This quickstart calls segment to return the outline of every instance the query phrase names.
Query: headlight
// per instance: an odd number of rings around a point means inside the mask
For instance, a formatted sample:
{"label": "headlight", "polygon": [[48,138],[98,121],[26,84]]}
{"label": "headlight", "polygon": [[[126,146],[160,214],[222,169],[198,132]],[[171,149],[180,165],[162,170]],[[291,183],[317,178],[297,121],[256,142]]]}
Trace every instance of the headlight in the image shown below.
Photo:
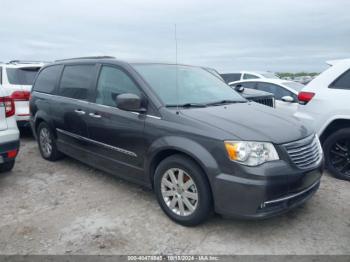
{"label": "headlight", "polygon": [[278,160],[279,158],[278,154],[273,144],[265,142],[241,141],[225,141],[225,146],[230,160],[238,162],[244,165],[251,166],[256,166],[269,161]]}

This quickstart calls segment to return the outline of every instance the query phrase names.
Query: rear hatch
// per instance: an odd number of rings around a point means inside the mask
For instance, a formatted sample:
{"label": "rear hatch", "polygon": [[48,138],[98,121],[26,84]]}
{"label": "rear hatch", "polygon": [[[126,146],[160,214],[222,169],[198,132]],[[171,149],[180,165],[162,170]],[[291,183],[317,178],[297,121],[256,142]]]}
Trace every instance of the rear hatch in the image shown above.
{"label": "rear hatch", "polygon": [[37,74],[40,69],[40,67],[36,66],[24,66],[22,67],[11,68],[11,67],[6,68],[7,78],[8,76],[8,81],[11,86],[16,86],[16,89],[24,91],[31,91],[31,88]]}
{"label": "rear hatch", "polygon": [[31,92],[32,86],[34,81],[37,74],[40,69],[40,66],[22,66],[20,67],[10,67],[6,68],[7,78],[8,76],[8,81],[12,90],[12,97],[14,98],[16,106],[16,116],[29,116],[29,92]]}

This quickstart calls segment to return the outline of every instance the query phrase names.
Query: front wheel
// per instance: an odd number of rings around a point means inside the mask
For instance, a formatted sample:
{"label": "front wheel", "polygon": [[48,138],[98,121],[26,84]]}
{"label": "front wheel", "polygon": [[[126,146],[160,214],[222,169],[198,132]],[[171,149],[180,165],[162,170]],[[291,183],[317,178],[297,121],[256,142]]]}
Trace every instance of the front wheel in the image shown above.
{"label": "front wheel", "polygon": [[187,157],[180,155],[174,155],[167,158],[160,163],[155,171],[154,186],[157,199],[162,209],[169,218],[178,223],[185,226],[195,226],[205,221],[212,213],[212,200],[211,191],[206,176],[196,163]]}
{"label": "front wheel", "polygon": [[350,181],[350,128],[346,128],[337,131],[330,135],[325,141],[323,145],[326,161],[326,166],[329,171],[336,177],[342,179]]}

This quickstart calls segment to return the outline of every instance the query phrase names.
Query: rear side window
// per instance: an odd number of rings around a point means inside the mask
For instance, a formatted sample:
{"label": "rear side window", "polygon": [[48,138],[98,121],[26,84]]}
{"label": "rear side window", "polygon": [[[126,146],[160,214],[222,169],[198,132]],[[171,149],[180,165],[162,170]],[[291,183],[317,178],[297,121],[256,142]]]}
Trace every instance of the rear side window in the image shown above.
{"label": "rear side window", "polygon": [[296,95],[287,90],[280,86],[273,84],[269,83],[259,82],[256,89],[274,94],[275,98],[275,99],[280,100],[285,96],[291,96],[295,100],[297,99]]}
{"label": "rear side window", "polygon": [[95,65],[73,65],[71,66],[65,66],[62,76],[60,84],[59,94],[66,97],[83,100],[87,100],[89,92],[92,88],[92,82],[95,76]]}
{"label": "rear side window", "polygon": [[260,78],[256,76],[251,74],[244,74],[243,77],[243,79],[255,79]]}
{"label": "rear side window", "polygon": [[38,72],[40,68],[41,67],[27,67],[25,68],[6,68],[7,76],[9,83],[15,85],[32,85]]}
{"label": "rear side window", "polygon": [[335,80],[330,86],[330,88],[339,89],[346,89],[350,90],[350,70],[348,70]]}
{"label": "rear side window", "polygon": [[230,74],[221,74],[221,76],[224,80],[227,84],[228,83],[240,80],[241,74],[239,73],[232,73]]}
{"label": "rear side window", "polygon": [[34,85],[33,90],[39,92],[47,93],[51,94],[54,91],[57,80],[62,69],[62,66],[50,66],[46,68],[43,69],[39,74],[36,80]]}

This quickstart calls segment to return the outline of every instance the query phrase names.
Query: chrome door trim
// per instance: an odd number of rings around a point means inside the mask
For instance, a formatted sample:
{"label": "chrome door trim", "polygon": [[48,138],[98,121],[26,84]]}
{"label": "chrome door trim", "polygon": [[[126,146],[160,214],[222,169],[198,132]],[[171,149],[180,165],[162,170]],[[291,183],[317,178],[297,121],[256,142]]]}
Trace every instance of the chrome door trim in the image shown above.
{"label": "chrome door trim", "polygon": [[[161,120],[161,117],[156,116],[147,114],[145,116],[147,117],[156,119]],[[140,115],[140,113],[131,111],[130,112],[136,115]]]}
{"label": "chrome door trim", "polygon": [[67,99],[73,102],[76,101],[77,101],[87,104],[93,104],[92,102],[80,99],[73,98],[57,95],[45,93],[43,92],[33,91],[33,93],[36,93],[41,95],[45,95],[50,97],[57,98]]}
{"label": "chrome door trim", "polygon": [[61,133],[75,138],[80,140],[96,144],[106,148],[111,149],[118,152],[134,157],[137,157],[137,154],[131,151],[126,150],[118,147],[113,146],[88,138],[72,133],[58,128],[55,130]]}
{"label": "chrome door trim", "polygon": [[161,117],[150,115],[147,114],[146,116],[152,118],[156,119],[161,120]]}

